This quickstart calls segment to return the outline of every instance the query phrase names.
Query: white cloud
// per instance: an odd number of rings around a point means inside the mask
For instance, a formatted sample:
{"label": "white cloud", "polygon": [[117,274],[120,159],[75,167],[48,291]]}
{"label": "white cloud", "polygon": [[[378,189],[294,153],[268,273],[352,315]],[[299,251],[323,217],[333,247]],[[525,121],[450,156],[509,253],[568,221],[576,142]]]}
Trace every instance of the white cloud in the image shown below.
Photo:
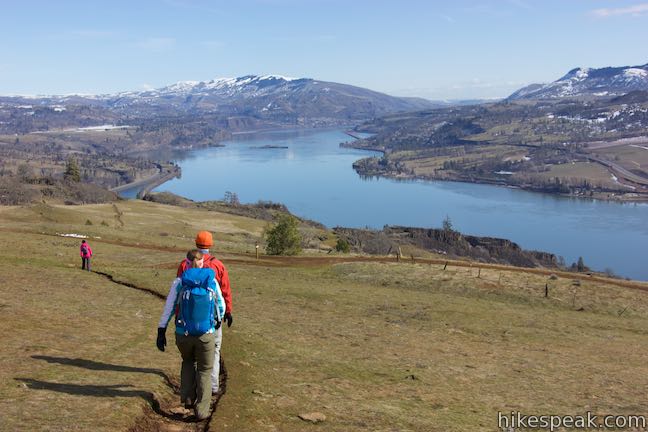
{"label": "white cloud", "polygon": [[153,90],[155,87],[153,85],[146,83],[144,83],[140,85],[140,88],[146,91],[151,90]]}
{"label": "white cloud", "polygon": [[605,18],[613,16],[631,15],[632,16],[640,16],[648,14],[648,3],[643,3],[621,8],[605,8],[597,9],[590,11],[591,15],[601,18]]}
{"label": "white cloud", "polygon": [[162,37],[151,37],[138,41],[136,44],[137,47],[148,51],[155,52],[163,52],[168,51],[174,48],[176,44],[176,40],[174,38]]}

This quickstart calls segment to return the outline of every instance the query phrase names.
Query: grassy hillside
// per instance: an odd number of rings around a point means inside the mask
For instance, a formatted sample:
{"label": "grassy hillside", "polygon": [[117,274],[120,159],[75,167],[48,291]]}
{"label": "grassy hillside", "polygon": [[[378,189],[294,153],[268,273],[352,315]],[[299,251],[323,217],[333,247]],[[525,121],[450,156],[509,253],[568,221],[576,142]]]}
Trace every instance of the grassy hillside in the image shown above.
{"label": "grassy hillside", "polygon": [[[155,349],[156,324],[177,262],[191,246],[197,229],[214,230],[217,250],[231,273],[234,299],[234,325],[224,330],[223,355],[227,372],[226,391],[209,423],[209,430],[238,431],[370,430],[381,431],[496,431],[497,412],[581,414],[588,410],[599,414],[646,413],[648,369],[641,347],[648,342],[648,284],[589,278],[574,280],[570,273],[551,278],[547,272],[453,262],[444,270],[442,261],[391,262],[383,258],[331,256],[315,248],[301,258],[254,258],[254,247],[268,222],[228,214],[130,200],[115,205],[0,207],[0,308],[5,328],[0,337],[0,430],[153,430],[182,431],[205,430],[206,425],[182,423],[173,412],[180,359],[169,328],[167,353]],[[78,239],[59,236],[66,233],[87,234],[95,252],[93,269],[113,277],[79,271]],[[325,422],[315,425],[297,417],[314,411],[325,415]]]}

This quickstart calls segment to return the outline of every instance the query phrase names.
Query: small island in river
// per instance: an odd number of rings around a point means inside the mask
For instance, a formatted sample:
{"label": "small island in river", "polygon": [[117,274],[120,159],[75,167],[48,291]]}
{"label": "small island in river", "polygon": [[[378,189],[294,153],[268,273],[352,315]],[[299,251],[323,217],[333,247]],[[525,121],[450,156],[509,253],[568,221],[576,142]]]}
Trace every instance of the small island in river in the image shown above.
{"label": "small island in river", "polygon": [[261,146],[255,146],[249,148],[251,149],[287,149],[290,147],[286,146],[270,145],[265,145]]}

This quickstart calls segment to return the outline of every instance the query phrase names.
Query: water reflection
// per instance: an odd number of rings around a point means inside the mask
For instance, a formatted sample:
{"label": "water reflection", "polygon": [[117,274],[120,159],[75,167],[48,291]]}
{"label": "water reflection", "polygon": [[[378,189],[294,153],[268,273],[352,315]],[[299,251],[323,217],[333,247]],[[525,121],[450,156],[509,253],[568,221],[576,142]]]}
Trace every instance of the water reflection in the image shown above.
{"label": "water reflection", "polygon": [[[648,266],[644,266],[643,254],[648,241],[648,206],[568,198],[529,192],[507,187],[450,182],[398,181],[381,178],[362,178],[353,171],[352,164],[360,158],[380,154],[339,147],[339,143],[352,139],[339,130],[327,131],[283,131],[270,133],[238,135],[223,147],[198,150],[174,158],[182,167],[182,178],[173,180],[156,189],[174,192],[195,200],[221,199],[226,191],[236,192],[243,203],[269,200],[285,203],[294,213],[330,226],[369,227],[380,228],[387,224],[428,227],[437,226],[449,215],[455,227],[465,233],[507,238],[517,242],[524,248],[549,251],[564,256],[567,263],[575,262],[582,255],[586,264],[597,269],[611,268],[618,273],[630,277],[648,280]],[[289,148],[257,148],[269,145]]]}

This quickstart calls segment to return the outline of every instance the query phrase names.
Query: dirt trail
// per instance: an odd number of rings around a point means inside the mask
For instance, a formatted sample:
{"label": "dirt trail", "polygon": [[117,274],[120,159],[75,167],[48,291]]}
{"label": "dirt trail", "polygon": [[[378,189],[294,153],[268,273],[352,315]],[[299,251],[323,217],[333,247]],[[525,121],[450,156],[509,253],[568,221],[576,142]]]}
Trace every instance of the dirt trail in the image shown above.
{"label": "dirt trail", "polygon": [[117,284],[130,288],[142,291],[149,294],[154,296],[162,300],[166,300],[166,296],[165,296],[160,293],[148,288],[138,286],[127,282],[116,280],[113,275],[103,272],[98,271],[94,270],[93,273],[106,277],[110,281]]}
{"label": "dirt trail", "polygon": [[[400,261],[405,265],[409,263],[436,265],[452,267],[489,269],[520,273],[526,273],[549,276],[553,274],[567,279],[599,282],[620,287],[648,291],[648,282],[615,279],[592,274],[561,271],[557,269],[516,267],[507,265],[487,263],[483,263],[439,258],[416,258],[413,260],[404,258]],[[257,261],[252,253],[244,253],[224,252],[219,254],[224,264],[235,264],[261,266],[276,266],[280,267],[301,266],[320,266],[333,264],[358,262],[391,263],[397,262],[394,257],[376,256],[302,256],[298,257],[282,256],[263,256]],[[170,247],[146,244],[124,242],[119,240],[99,239],[93,239],[94,242],[110,244],[119,246],[166,252],[177,252],[184,254],[187,248]],[[55,234],[18,229],[0,228],[0,231],[51,236],[58,236]],[[158,264],[157,268],[177,268],[178,262]],[[149,291],[144,287],[142,291]]]}
{"label": "dirt trail", "polygon": [[[179,387],[178,383],[172,383],[172,388],[176,394],[168,399],[160,400],[154,397],[152,406],[146,405],[141,416],[134,423],[128,432],[208,432],[211,420],[216,411],[219,401],[226,391],[227,385],[227,371],[221,354],[220,361],[220,391],[212,398],[210,415],[207,419],[197,422],[191,413],[185,413],[177,409],[181,406],[178,398]],[[92,271],[94,273],[104,277],[113,283],[144,292],[161,300],[167,300],[165,296],[153,290],[126,282],[116,280],[113,275],[103,272]]]}

